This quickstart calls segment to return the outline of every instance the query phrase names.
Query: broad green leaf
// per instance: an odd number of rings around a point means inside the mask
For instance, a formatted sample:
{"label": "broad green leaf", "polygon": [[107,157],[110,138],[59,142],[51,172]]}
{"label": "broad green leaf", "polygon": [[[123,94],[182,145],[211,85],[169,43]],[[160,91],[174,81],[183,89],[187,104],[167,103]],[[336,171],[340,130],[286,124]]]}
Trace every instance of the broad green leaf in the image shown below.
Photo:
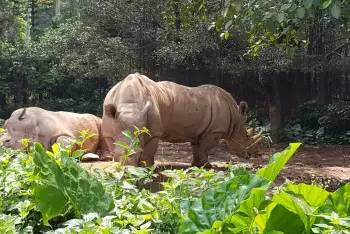
{"label": "broad green leaf", "polygon": [[309,233],[313,224],[315,220],[314,216],[321,205],[325,202],[329,195],[329,193],[321,188],[319,188],[313,185],[299,184],[300,185],[289,184],[283,191],[274,195],[272,199],[274,202],[282,206],[292,212],[298,215],[303,222],[305,227],[305,230]]}
{"label": "broad green leaf", "polygon": [[105,192],[103,185],[94,177],[90,175],[75,162],[69,158],[63,166],[65,177],[65,187],[64,189],[71,203],[75,208],[77,213],[85,213],[96,212],[101,214],[105,214],[109,211],[114,208],[114,204],[111,196]]}
{"label": "broad green leaf", "polygon": [[336,211],[340,216],[345,217],[349,217],[350,215],[350,183],[348,183],[331,194],[331,198],[332,210]]}
{"label": "broad green leaf", "polygon": [[237,211],[237,213],[243,214],[249,217],[254,218],[255,218],[256,214],[255,210],[254,209],[258,210],[260,206],[265,200],[266,188],[256,188],[252,189],[251,193],[248,199],[244,200]]}
{"label": "broad green leaf", "polygon": [[67,205],[67,200],[62,191],[62,190],[58,189],[58,188],[51,185],[38,185],[34,187],[33,196],[34,194],[35,203],[37,204],[37,208],[41,213],[43,218],[43,222],[45,225],[49,225],[48,221],[54,217],[64,213],[66,205]]}
{"label": "broad green leaf", "polygon": [[225,232],[237,233],[244,232],[249,232],[253,225],[255,219],[258,213],[260,207],[262,203],[266,201],[265,198],[266,188],[253,188],[250,195],[246,200],[242,201],[239,207],[235,213],[224,221],[222,229],[224,233]]}
{"label": "broad green leaf", "polygon": [[64,187],[64,176],[62,171],[59,166],[52,157],[49,157],[46,151],[43,146],[39,144],[35,144],[34,148],[33,161],[35,166],[35,174],[38,174],[43,180],[48,181],[54,181],[58,188],[59,187]]}
{"label": "broad green leaf", "polygon": [[[266,233],[264,234],[271,233],[288,233],[292,234],[297,233],[302,233],[305,229],[303,223],[297,215],[280,205],[276,203],[270,203],[265,209],[265,210],[260,212],[256,217],[252,226],[256,231],[253,233]],[[253,232],[248,232],[251,233]]]}
{"label": "broad green leaf", "polygon": [[282,206],[286,209],[298,215],[304,224],[306,228],[311,227],[307,215],[311,215],[313,210],[312,209],[305,201],[297,197],[290,194],[284,193],[286,192],[280,192],[282,193],[275,194],[272,199],[274,202]]}
{"label": "broad green leaf", "polygon": [[298,18],[302,19],[306,16],[305,15],[306,12],[304,7],[299,7],[296,12]]}
{"label": "broad green leaf", "polygon": [[327,8],[332,4],[333,0],[325,0],[322,4],[322,9],[326,9]]}
{"label": "broad green leaf", "polygon": [[298,215],[290,211],[284,207],[280,205],[276,205],[268,215],[267,214],[266,226],[264,230],[264,233],[276,233],[276,231],[286,234],[291,234],[304,233],[305,230],[303,222],[301,220]]}
{"label": "broad green leaf", "polygon": [[[60,165],[56,162],[54,158],[48,156],[47,152],[40,144],[36,144],[33,159],[35,167],[34,174],[39,178],[35,180],[34,191],[34,198],[36,206],[42,214],[45,225],[48,225],[48,221],[52,218],[69,211],[68,208],[73,207],[76,214],[78,216],[84,213],[97,212],[104,215],[114,207],[114,203],[111,196],[105,192],[103,185],[95,178],[77,164],[72,158],[66,156],[62,156]],[[60,155],[64,155],[62,152]],[[67,205],[69,202],[70,206]]]}
{"label": "broad green leaf", "polygon": [[337,19],[340,18],[341,14],[341,7],[339,5],[338,1],[335,1],[332,5],[330,9],[331,13],[332,16]]}
{"label": "broad green leaf", "polygon": [[287,192],[292,192],[293,194],[302,196],[303,200],[304,200],[311,206],[316,208],[324,204],[330,193],[320,187],[313,185],[308,185],[303,183],[299,184],[295,184],[289,183],[291,184],[288,184],[284,191]]}
{"label": "broad green leaf", "polygon": [[284,151],[274,154],[270,160],[268,165],[263,168],[259,169],[256,174],[259,176],[263,177],[272,182],[274,181],[290,158],[295,154],[296,150],[300,147],[301,143],[291,143]]}
{"label": "broad green leaf", "polygon": [[278,204],[271,202],[263,211],[256,215],[256,216],[252,225],[253,227],[258,229],[259,231],[259,233],[265,233],[264,231],[266,228],[267,221],[272,211],[277,205]]}
{"label": "broad green leaf", "polygon": [[248,198],[253,188],[267,188],[268,182],[264,178],[250,174],[248,171],[244,171],[240,169],[239,174],[228,181],[203,193],[201,198],[189,201],[185,201],[182,205],[183,220],[181,223],[179,230],[180,233],[191,233],[202,232],[212,227],[215,221],[223,220],[229,215],[233,214],[239,207],[242,201]]}

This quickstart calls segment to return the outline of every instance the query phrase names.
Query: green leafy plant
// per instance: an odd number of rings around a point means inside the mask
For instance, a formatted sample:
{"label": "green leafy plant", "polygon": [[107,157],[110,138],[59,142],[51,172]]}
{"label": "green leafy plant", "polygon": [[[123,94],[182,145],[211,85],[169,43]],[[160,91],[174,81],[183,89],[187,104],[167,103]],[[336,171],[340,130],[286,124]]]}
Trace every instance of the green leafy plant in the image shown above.
{"label": "green leafy plant", "polygon": [[350,233],[350,218],[348,217],[341,217],[335,212],[330,213],[332,214],[320,214],[315,217],[321,218],[323,222],[314,224],[314,228],[311,230],[315,233],[322,233],[329,234],[333,233],[346,234]]}
{"label": "green leafy plant", "polygon": [[[254,173],[244,168],[228,165],[225,171],[218,172],[201,168],[191,168],[184,170],[167,170],[156,174],[154,168],[144,168],[111,164],[106,168],[84,170],[84,164],[79,164],[77,160],[69,156],[69,151],[55,143],[51,152],[47,151],[39,144],[35,144],[28,152],[0,147],[0,233],[185,233],[336,233],[349,233],[350,199],[350,184],[346,184],[334,192],[329,192],[319,186],[288,182],[279,187],[272,187],[281,170],[301,144],[291,144],[287,149],[272,156],[268,164]],[[152,185],[161,186],[155,191],[151,190]]]}
{"label": "green leafy plant", "polygon": [[123,141],[118,141],[114,143],[116,145],[122,148],[124,152],[123,151],[122,159],[122,163],[126,161],[126,160],[137,152],[140,147],[140,139],[139,137],[144,134],[150,135],[150,134],[149,130],[145,127],[141,128],[141,129],[136,126],[134,126],[134,131],[132,132],[129,130],[122,131],[122,134],[129,140],[129,144]]}
{"label": "green leafy plant", "polygon": [[[60,153],[65,152],[69,155],[68,156],[72,157],[76,159],[81,160],[85,152],[83,146],[86,142],[88,140],[96,135],[88,130],[81,130],[79,133],[79,137],[77,138],[69,138],[66,144],[54,145],[52,148],[53,152],[60,152]],[[58,147],[62,148],[61,152],[60,150],[56,147]]]}
{"label": "green leafy plant", "polygon": [[350,103],[346,102],[341,102],[325,105],[320,105],[313,101],[302,104],[298,107],[294,116],[285,127],[284,132],[286,139],[291,140],[296,140],[304,142],[308,144],[315,144],[319,143],[328,144],[349,144],[350,140],[350,130],[348,126],[350,125]]}
{"label": "green leafy plant", "polygon": [[106,193],[101,183],[94,177],[89,174],[70,158],[62,155],[58,162],[46,152],[46,150],[40,145],[36,143],[33,154],[34,170],[33,176],[36,178],[34,182],[33,191],[33,196],[38,208],[42,215],[44,224],[48,224],[48,221],[54,217],[68,212],[72,209],[78,217],[82,214],[94,211],[103,214],[107,214],[114,206],[112,198],[108,193]]}
{"label": "green leafy plant", "polygon": [[[253,197],[261,198],[267,190],[270,184],[275,180],[277,176],[294,153],[299,148],[300,144],[291,144],[289,148],[280,153],[274,155],[267,166],[261,169],[254,175],[244,169],[239,169],[232,171],[233,175],[231,179],[221,184],[216,187],[204,192],[202,196],[192,201],[184,201],[183,208],[184,219],[179,229],[181,233],[194,233],[212,230],[224,230],[228,231],[235,228],[235,213],[243,203],[242,209],[254,201]],[[264,200],[258,199],[257,206]],[[245,227],[251,226],[250,224]]]}

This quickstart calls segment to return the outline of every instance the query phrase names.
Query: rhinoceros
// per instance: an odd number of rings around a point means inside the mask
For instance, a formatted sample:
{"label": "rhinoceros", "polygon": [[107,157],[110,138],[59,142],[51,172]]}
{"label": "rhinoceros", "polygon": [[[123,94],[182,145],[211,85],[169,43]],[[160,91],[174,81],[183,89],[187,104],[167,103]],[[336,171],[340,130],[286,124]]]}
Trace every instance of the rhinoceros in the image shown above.
{"label": "rhinoceros", "polygon": [[95,135],[84,142],[83,149],[88,153],[95,153],[99,144],[100,138],[100,133],[101,119],[91,114],[80,114],[69,112],[62,112],[64,111],[55,112],[36,107],[29,107],[15,110],[11,115],[10,118],[5,121],[4,128],[7,130],[5,134],[1,136],[0,140],[4,146],[16,149],[21,148],[21,139],[28,138],[32,141],[41,143],[45,148],[50,149],[54,143],[59,142],[63,143],[67,141],[67,139],[79,137],[81,130],[86,130]]}
{"label": "rhinoceros", "polygon": [[238,105],[231,95],[223,89],[213,85],[204,85],[196,87],[188,87],[167,81],[156,82],[141,74],[136,73],[129,75],[110,89],[104,100],[101,132],[112,157],[119,161],[123,152],[123,148],[114,143],[118,140],[129,142],[121,132],[128,129],[132,130],[134,126],[145,127],[150,130],[150,135],[144,135],[140,136],[141,149],[125,163],[130,164],[140,164],[144,163],[148,166],[154,164],[154,159],[159,140],[175,143],[190,142],[193,150],[192,166],[202,166],[208,163],[208,151],[219,143],[219,139],[225,139],[232,154],[247,155],[256,151],[258,143],[261,139],[261,135],[250,136],[246,130],[247,108],[247,102],[242,102]]}

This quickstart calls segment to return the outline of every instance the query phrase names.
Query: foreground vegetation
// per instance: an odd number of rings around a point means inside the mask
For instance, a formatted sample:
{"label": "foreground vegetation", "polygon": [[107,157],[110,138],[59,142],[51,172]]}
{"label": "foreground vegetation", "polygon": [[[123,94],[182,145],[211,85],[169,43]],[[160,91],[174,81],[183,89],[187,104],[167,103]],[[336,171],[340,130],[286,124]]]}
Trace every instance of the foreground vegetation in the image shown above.
{"label": "foreground vegetation", "polygon": [[[300,145],[295,143],[283,151],[274,155],[267,166],[260,169],[254,174],[246,169],[228,165],[226,172],[218,172],[197,168],[192,168],[185,170],[168,170],[156,175],[154,168],[144,168],[116,165],[113,171],[104,171],[96,169],[91,173],[82,168],[75,158],[70,156],[70,150],[55,144],[51,153],[38,144],[31,149],[16,151],[0,147],[0,233],[155,233],[350,233],[350,183],[331,193],[315,185],[299,184],[288,182],[280,187],[272,187],[274,181],[284,166],[293,155]],[[168,178],[162,183],[162,191],[152,193],[150,184],[160,181],[159,176]]]}

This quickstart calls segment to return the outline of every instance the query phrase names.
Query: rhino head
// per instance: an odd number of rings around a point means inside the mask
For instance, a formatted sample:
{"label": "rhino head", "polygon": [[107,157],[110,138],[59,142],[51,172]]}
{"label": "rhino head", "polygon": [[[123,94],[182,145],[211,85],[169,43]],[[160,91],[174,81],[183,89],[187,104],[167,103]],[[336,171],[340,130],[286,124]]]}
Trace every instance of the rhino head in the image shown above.
{"label": "rhino head", "polygon": [[8,120],[5,121],[4,127],[6,131],[0,138],[0,142],[2,142],[3,146],[14,149],[20,149],[21,147],[21,140],[25,138],[32,138],[35,133],[35,128],[31,118],[27,118],[26,109],[27,108],[22,108],[24,109],[19,109],[13,112]]}
{"label": "rhino head", "polygon": [[[142,152],[142,149],[137,149],[135,154],[130,157],[125,162],[123,157],[125,153],[123,148],[115,143],[119,141],[123,142],[129,145],[130,141],[122,132],[129,129],[132,134],[134,125],[140,127],[146,126],[147,114],[152,102],[147,101],[145,105],[143,106],[136,103],[123,103],[118,105],[118,107],[112,103],[104,105],[104,109],[101,128],[102,136],[105,146],[107,149],[105,154],[104,152],[104,157],[110,157],[125,164],[138,166],[140,160],[140,156]],[[142,146],[143,139],[140,139]]]}
{"label": "rhino head", "polygon": [[11,138],[7,131],[3,132],[0,136],[0,143],[4,146],[9,148],[10,146],[11,148]]}
{"label": "rhino head", "polygon": [[257,155],[261,146],[261,144],[264,139],[260,133],[256,133],[255,129],[251,128],[246,130],[246,125],[248,109],[248,105],[245,101],[241,101],[238,107],[239,112],[239,116],[240,122],[237,124],[235,133],[230,139],[226,139],[227,146],[230,153],[236,155],[240,157],[247,158],[251,157],[253,155]]}
{"label": "rhino head", "polygon": [[246,130],[246,129],[242,130],[242,131],[240,135],[230,139],[226,139],[227,144],[229,152],[238,156],[239,157],[245,158],[249,158],[254,155],[258,154],[261,147],[261,145],[264,139],[261,134],[261,133],[256,134],[255,130],[251,128],[251,129]]}

